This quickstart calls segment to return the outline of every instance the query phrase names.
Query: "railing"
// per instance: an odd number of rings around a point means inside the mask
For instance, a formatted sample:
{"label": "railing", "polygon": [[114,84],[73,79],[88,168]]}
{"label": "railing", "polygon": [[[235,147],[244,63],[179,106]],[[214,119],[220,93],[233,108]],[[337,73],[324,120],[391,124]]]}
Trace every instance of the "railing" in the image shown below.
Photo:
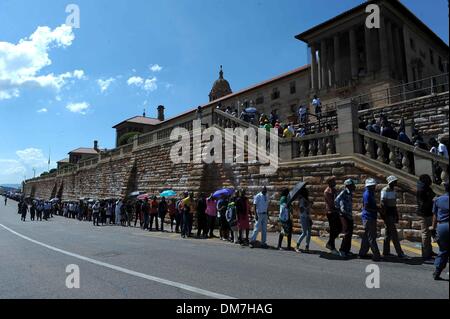
{"label": "railing", "polygon": [[292,138],[293,148],[292,154],[292,158],[298,158],[311,157],[325,155],[336,154],[336,138],[338,135],[338,131],[332,131],[328,132],[320,133],[298,138]]}
{"label": "railing", "polygon": [[362,154],[369,158],[376,160],[379,162],[413,175],[418,176],[422,174],[428,174],[433,177],[434,181],[439,183],[448,179],[448,159],[431,153],[399,141],[391,139],[360,129],[358,131],[361,141],[361,150]]}
{"label": "railing", "polygon": [[339,102],[342,104],[347,103],[352,100],[359,104],[359,109],[361,110],[371,108],[378,104],[382,104],[386,105],[404,101],[424,96],[436,94],[449,91],[448,73],[446,73],[407,83],[396,86],[386,88],[350,98],[346,101]]}

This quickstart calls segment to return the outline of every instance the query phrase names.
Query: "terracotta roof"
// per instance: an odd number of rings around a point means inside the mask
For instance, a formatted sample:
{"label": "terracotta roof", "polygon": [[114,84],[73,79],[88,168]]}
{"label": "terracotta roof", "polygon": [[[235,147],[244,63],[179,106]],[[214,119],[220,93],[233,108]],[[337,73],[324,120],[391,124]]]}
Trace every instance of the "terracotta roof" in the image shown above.
{"label": "terracotta roof", "polygon": [[448,49],[448,45],[438,36],[426,25],[411,11],[404,5],[399,1],[373,0],[369,0],[328,20],[322,23],[317,25],[310,29],[296,36],[297,39],[302,41],[307,42],[306,38],[314,32],[326,27],[331,24],[344,18],[349,15],[356,13],[361,10],[363,13],[368,4],[377,3],[381,3],[383,2],[389,5],[391,5],[402,13],[420,28],[434,40],[440,45],[447,49]]}
{"label": "terracotta roof", "polygon": [[93,148],[78,148],[74,150],[69,152],[69,154],[90,154],[97,155],[98,153],[98,151]]}
{"label": "terracotta roof", "polygon": [[66,159],[63,159],[57,162],[58,163],[69,163],[69,158],[64,158]]}
{"label": "terracotta roof", "polygon": [[[210,107],[211,106],[216,106],[220,102],[248,92],[259,88],[263,86],[290,76],[300,73],[304,72],[310,69],[310,63],[301,67],[292,70],[270,79],[259,83],[255,85],[251,86],[237,92],[228,95],[216,100],[206,103],[208,104],[201,105],[202,108]],[[167,119],[164,121],[159,123],[158,125],[163,124],[166,122],[182,117],[190,113],[197,111],[197,106],[196,108],[186,111],[175,116]]]}
{"label": "terracotta roof", "polygon": [[134,123],[148,125],[156,125],[162,122],[159,119],[146,117],[140,116],[136,116],[121,122],[113,127],[114,128],[115,128],[125,123]]}

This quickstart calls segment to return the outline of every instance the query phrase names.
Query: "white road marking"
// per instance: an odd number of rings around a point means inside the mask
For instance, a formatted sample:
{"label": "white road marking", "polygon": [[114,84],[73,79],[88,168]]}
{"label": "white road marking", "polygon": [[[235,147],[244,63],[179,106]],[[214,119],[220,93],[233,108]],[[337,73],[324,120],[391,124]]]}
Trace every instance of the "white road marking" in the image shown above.
{"label": "white road marking", "polygon": [[72,257],[117,271],[134,276],[142,278],[147,280],[156,282],[188,291],[198,294],[213,298],[220,299],[236,299],[233,297],[217,293],[180,283],[149,275],[131,270],[118,266],[103,262],[87,257],[61,249],[55,247],[38,241],[21,234],[17,232],[2,224],[0,224],[1,227],[13,234],[26,240],[49,249]]}

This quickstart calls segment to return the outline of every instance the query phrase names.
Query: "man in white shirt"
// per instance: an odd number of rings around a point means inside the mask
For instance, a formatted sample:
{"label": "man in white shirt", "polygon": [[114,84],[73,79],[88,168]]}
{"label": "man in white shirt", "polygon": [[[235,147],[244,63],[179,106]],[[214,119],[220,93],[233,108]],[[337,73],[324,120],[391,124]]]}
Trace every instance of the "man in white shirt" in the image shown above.
{"label": "man in white shirt", "polygon": [[268,247],[266,243],[267,236],[267,232],[268,212],[269,200],[267,194],[267,188],[264,186],[261,192],[256,195],[253,202],[255,210],[256,222],[251,239],[249,247],[253,249],[256,238],[259,232],[261,231],[261,247],[266,248]]}
{"label": "man in white shirt", "polygon": [[317,97],[317,95],[314,95],[314,97],[312,101],[312,104],[314,108],[316,116],[319,117],[321,117],[322,108],[322,104],[321,103],[320,98]]}
{"label": "man in white shirt", "polygon": [[307,109],[305,105],[301,105],[299,108],[298,112],[299,116],[299,120],[300,124],[305,124],[307,121]]}
{"label": "man in white shirt", "polygon": [[446,158],[447,159],[449,158],[447,146],[443,143],[442,142],[442,138],[439,138],[438,153],[440,155]]}

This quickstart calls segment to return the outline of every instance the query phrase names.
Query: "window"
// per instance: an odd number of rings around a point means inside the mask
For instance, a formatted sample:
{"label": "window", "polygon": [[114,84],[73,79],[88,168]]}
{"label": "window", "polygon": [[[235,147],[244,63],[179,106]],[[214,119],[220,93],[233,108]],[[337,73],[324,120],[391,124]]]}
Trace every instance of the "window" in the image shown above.
{"label": "window", "polygon": [[410,45],[411,49],[415,51],[416,50],[415,43],[414,39],[410,38]]}
{"label": "window", "polygon": [[296,82],[294,81],[290,83],[290,92],[291,94],[295,94],[296,92]]}
{"label": "window", "polygon": [[259,105],[264,103],[264,97],[262,95],[258,95],[256,99],[256,104]]}
{"label": "window", "polygon": [[438,66],[440,71],[443,72],[444,72],[444,67],[443,65],[442,58],[443,57],[439,56],[438,61]]}
{"label": "window", "polygon": [[434,65],[434,54],[432,49],[431,48],[429,53],[430,55],[430,61],[431,65]]}
{"label": "window", "polygon": [[274,88],[272,92],[272,96],[271,94],[272,100],[278,99],[280,97],[280,93],[278,89],[279,88]]}

